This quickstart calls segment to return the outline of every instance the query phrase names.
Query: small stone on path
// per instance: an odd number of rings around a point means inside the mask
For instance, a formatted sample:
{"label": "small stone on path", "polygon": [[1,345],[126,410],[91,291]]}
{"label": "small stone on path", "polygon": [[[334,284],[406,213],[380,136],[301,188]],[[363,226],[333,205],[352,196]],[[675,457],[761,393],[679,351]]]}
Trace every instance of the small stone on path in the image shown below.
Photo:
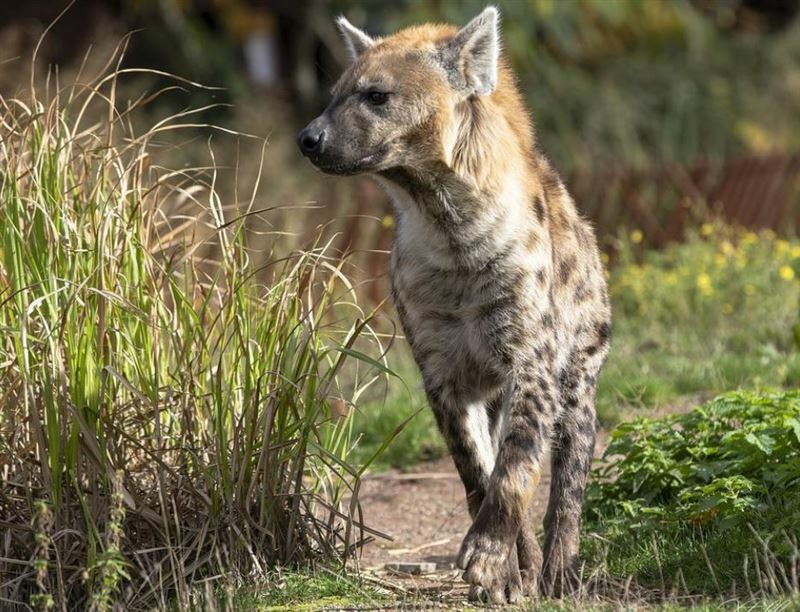
{"label": "small stone on path", "polygon": [[394,574],[411,575],[420,575],[434,573],[437,568],[437,564],[433,562],[401,562],[399,563],[388,563],[384,566],[386,570]]}

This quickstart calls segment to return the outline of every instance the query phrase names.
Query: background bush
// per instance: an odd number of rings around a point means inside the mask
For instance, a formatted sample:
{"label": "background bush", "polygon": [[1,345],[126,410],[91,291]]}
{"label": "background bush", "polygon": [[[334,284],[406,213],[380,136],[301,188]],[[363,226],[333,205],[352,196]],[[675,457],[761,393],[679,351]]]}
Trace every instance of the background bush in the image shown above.
{"label": "background bush", "polygon": [[701,593],[748,595],[797,591],[798,545],[800,538],[800,392],[725,394],[689,413],[654,419],[641,418],[618,426],[587,490],[586,518],[589,530],[600,532],[602,539],[588,540],[590,553],[601,558],[615,576],[633,576],[642,584],[669,586]]}

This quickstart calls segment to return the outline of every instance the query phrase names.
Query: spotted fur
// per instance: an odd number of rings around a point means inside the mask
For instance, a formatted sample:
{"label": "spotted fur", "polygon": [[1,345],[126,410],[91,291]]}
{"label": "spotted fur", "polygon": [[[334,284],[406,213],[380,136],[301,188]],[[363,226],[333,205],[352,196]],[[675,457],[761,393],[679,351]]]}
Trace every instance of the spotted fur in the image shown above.
{"label": "spotted fur", "polygon": [[[493,602],[515,602],[525,593],[558,595],[575,584],[582,498],[595,443],[595,396],[597,378],[610,344],[610,306],[593,229],[580,215],[556,172],[535,146],[533,129],[510,70],[500,54],[497,11],[490,7],[461,30],[445,25],[415,26],[383,39],[373,39],[341,18],[339,24],[354,60],[335,87],[332,105],[301,134],[301,147],[319,168],[337,174],[365,172],[375,176],[392,198],[398,223],[392,253],[392,298],[422,376],[428,399],[464,484],[473,521],[457,557],[473,597],[486,597]],[[543,554],[536,540],[531,506],[547,449],[551,450],[552,478]],[[302,145],[304,136],[316,149]]]}

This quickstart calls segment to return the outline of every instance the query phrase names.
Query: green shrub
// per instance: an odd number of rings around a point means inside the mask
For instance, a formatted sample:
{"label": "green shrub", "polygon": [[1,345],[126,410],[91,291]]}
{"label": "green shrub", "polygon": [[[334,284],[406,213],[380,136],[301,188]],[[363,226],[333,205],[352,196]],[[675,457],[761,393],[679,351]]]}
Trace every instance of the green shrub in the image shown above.
{"label": "green shrub", "polygon": [[691,590],[730,589],[734,585],[769,591],[797,590],[797,546],[800,535],[800,391],[777,393],[730,392],[688,413],[657,419],[640,418],[617,427],[586,494],[586,527],[602,536],[589,546],[592,556],[603,555],[612,572],[633,574],[643,582],[663,582],[665,575],[672,579],[679,570]]}

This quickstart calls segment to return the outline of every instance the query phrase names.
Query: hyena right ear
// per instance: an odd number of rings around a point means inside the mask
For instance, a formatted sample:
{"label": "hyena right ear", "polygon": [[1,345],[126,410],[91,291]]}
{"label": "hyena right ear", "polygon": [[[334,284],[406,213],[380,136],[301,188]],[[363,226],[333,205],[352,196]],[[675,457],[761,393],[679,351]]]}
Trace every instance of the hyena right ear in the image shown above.
{"label": "hyena right ear", "polygon": [[497,8],[490,6],[460,30],[456,34],[441,51],[441,57],[451,83],[456,89],[463,90],[469,95],[489,95],[496,89],[500,49],[499,36],[499,18]]}
{"label": "hyena right ear", "polygon": [[351,61],[355,61],[364,51],[374,45],[375,41],[367,34],[354,26],[342,15],[336,19],[336,24],[341,34],[348,49]]}

